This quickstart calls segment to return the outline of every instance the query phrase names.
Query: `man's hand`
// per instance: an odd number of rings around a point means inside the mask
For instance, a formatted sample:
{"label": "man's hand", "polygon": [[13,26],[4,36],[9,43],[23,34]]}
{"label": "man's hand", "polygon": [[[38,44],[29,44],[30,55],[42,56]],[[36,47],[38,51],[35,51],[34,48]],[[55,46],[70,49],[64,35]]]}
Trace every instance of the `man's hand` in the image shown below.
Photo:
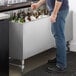
{"label": "man's hand", "polygon": [[57,22],[56,21],[57,15],[55,15],[52,13],[50,17],[50,19],[51,23]]}
{"label": "man's hand", "polygon": [[34,3],[31,5],[31,9],[35,10],[36,9],[38,8],[45,3],[45,0],[40,0],[36,3]]}
{"label": "man's hand", "polygon": [[31,9],[35,10],[36,9],[40,7],[41,6],[37,3],[33,3],[31,6]]}

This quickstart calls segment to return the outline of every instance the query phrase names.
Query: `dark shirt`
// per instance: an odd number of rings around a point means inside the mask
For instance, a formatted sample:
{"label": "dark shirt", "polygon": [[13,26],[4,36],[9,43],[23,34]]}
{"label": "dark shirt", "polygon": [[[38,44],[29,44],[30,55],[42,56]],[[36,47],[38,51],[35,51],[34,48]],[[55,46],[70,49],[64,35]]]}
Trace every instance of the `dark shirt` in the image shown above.
{"label": "dark shirt", "polygon": [[[69,9],[69,5],[68,0],[57,0],[58,1],[62,2],[62,4],[59,10],[60,11],[61,10],[65,10]],[[46,0],[47,8],[48,6],[49,11],[52,11],[54,9],[55,3],[56,0],[52,0]]]}

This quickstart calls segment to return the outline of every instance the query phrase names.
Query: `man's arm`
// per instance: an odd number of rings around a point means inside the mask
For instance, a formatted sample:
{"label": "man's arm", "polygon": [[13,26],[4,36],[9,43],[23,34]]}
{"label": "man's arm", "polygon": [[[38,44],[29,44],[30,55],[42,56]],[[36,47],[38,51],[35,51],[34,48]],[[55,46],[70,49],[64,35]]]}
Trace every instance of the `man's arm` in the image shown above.
{"label": "man's arm", "polygon": [[38,2],[39,6],[40,6],[45,3],[45,0],[39,0]]}
{"label": "man's arm", "polygon": [[55,3],[55,5],[53,10],[53,14],[56,15],[58,14],[56,13],[58,13],[61,6],[63,2],[63,0],[56,0]]}
{"label": "man's arm", "polygon": [[58,13],[61,6],[63,2],[63,0],[56,0],[55,3],[55,5],[53,11],[51,15],[50,20],[52,23],[56,22],[57,14]]}

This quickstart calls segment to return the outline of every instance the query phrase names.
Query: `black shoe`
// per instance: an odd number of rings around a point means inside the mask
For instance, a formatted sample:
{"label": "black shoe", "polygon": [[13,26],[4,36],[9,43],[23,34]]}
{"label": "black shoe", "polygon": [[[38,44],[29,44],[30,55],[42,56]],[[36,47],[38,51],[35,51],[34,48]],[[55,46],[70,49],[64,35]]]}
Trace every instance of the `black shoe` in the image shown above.
{"label": "black shoe", "polygon": [[48,60],[48,63],[56,63],[56,58],[55,58],[51,60]]}
{"label": "black shoe", "polygon": [[62,69],[55,66],[53,67],[48,67],[48,71],[53,72],[65,72],[66,70],[67,69]]}

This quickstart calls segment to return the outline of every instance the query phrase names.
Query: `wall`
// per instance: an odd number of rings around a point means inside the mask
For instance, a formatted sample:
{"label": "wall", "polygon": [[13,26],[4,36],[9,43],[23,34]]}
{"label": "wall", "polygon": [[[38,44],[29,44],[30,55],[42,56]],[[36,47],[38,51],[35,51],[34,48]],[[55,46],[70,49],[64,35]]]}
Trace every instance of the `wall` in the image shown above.
{"label": "wall", "polygon": [[70,10],[72,10],[76,12],[76,0],[68,0],[69,2]]}
{"label": "wall", "polygon": [[70,11],[71,9],[73,12],[73,26],[72,24],[73,28],[73,39],[70,43],[70,51],[72,51],[76,52],[76,0],[69,0]]}

